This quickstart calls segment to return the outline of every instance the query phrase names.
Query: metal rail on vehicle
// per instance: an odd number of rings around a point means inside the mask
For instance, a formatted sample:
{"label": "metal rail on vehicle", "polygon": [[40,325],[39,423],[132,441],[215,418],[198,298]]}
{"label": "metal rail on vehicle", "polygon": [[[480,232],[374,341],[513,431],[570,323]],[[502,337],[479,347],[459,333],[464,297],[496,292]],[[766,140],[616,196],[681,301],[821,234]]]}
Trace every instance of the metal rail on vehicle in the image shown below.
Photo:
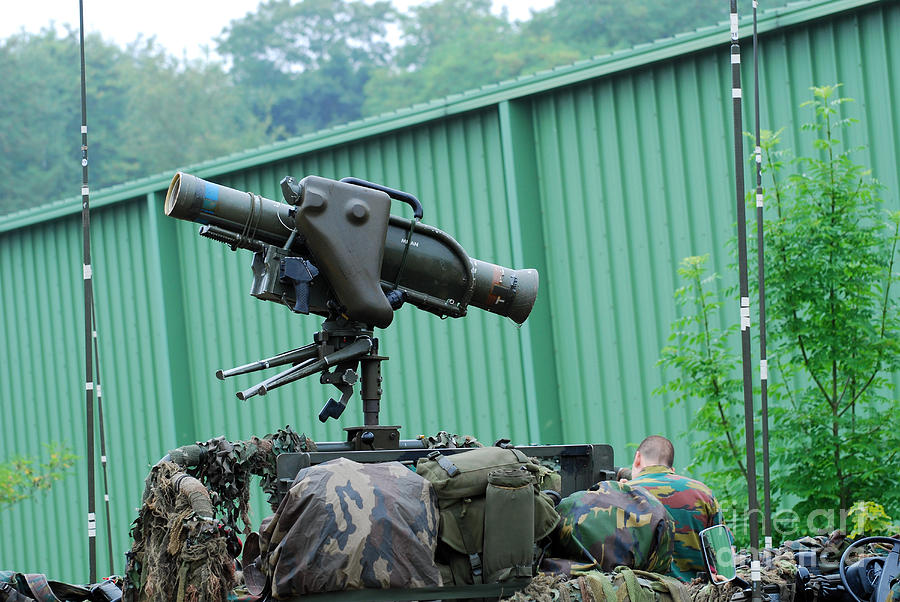
{"label": "metal rail on vehicle", "polygon": [[[276,460],[277,486],[275,503],[279,503],[288,492],[298,472],[302,469],[341,457],[362,463],[397,461],[410,465],[435,450],[427,448],[421,440],[400,440],[398,449],[381,449],[363,450],[353,449],[353,442],[341,443],[318,443],[319,451],[280,454]],[[564,497],[576,491],[587,489],[598,482],[615,479],[616,469],[613,464],[613,448],[606,444],[570,444],[566,445],[546,445],[514,446],[528,456],[543,459],[555,459],[559,464],[559,472],[562,478],[561,493]],[[462,453],[479,448],[439,448],[442,455]]]}

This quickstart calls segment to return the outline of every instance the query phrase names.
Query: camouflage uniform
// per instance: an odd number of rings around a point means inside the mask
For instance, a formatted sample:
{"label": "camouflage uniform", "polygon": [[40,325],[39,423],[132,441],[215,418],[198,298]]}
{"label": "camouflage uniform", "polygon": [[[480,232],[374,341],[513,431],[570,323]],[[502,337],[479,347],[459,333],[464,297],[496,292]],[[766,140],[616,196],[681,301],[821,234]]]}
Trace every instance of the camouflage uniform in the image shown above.
{"label": "camouflage uniform", "polygon": [[576,492],[561,501],[557,508],[561,518],[555,552],[569,559],[588,560],[587,551],[602,571],[611,571],[619,565],[655,572],[665,572],[672,563],[672,551],[673,523],[664,506],[647,491],[614,481],[606,481],[598,484],[596,490]]}
{"label": "camouflage uniform", "polygon": [[650,466],[644,468],[639,476],[628,482],[630,485],[644,488],[662,502],[675,522],[675,541],[673,558],[670,574],[685,582],[689,582],[701,571],[706,570],[698,534],[703,529],[723,522],[720,506],[709,488],[699,481],[678,475],[672,469],[665,466]]}

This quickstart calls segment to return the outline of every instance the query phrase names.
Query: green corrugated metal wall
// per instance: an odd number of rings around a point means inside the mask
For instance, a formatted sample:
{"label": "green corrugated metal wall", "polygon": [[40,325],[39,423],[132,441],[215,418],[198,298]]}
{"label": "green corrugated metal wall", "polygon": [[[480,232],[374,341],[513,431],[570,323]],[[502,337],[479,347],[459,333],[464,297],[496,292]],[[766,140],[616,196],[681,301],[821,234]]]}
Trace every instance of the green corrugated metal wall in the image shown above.
{"label": "green corrugated metal wall", "polygon": [[[655,363],[676,313],[672,300],[680,257],[712,251],[717,272],[728,274],[733,221],[727,27],[720,26],[269,147],[188,169],[193,174],[276,199],[282,175],[358,176],[414,192],[425,204],[425,221],[452,234],[474,257],[513,267],[538,267],[542,286],[532,317],[523,327],[474,309],[463,320],[442,320],[407,306],[380,339],[386,362],[382,422],[403,424],[405,437],[447,429],[488,440],[507,435],[517,442],[609,442],[622,463],[629,461],[627,446],[651,431],[668,434],[679,442],[680,465],[687,464],[685,433],[692,407],[672,407],[652,393],[666,378]],[[197,237],[193,226],[165,218],[160,210],[170,173],[97,193],[92,204],[96,299],[113,510],[111,517],[119,573],[147,467],[174,446],[223,434],[235,440],[290,424],[320,440],[341,438],[340,424],[321,425],[313,417],[330,393],[316,382],[303,382],[243,403],[232,394],[254,381],[248,376],[221,384],[213,371],[307,343],[320,322],[249,298],[249,255]],[[66,200],[40,210],[0,218],[1,307],[0,384],[5,395],[0,456],[42,453],[41,441],[65,441],[84,456],[83,366],[79,202]],[[813,84],[844,82],[846,94],[858,100],[848,111],[865,122],[851,142],[871,145],[865,159],[898,202],[900,48],[889,32],[900,31],[900,6],[895,2],[843,0],[821,4],[800,4],[761,15],[763,127],[786,127],[785,144],[808,153],[809,143],[798,127],[808,117],[798,106]],[[79,581],[86,576],[84,459],[76,472],[45,495],[0,513],[6,544],[0,552],[0,568],[46,572],[55,578]],[[100,572],[106,571],[105,518],[100,507]],[[360,414],[358,397],[348,410],[349,424]],[[266,513],[259,498],[255,498],[256,520]],[[745,59],[745,92],[752,71]]]}

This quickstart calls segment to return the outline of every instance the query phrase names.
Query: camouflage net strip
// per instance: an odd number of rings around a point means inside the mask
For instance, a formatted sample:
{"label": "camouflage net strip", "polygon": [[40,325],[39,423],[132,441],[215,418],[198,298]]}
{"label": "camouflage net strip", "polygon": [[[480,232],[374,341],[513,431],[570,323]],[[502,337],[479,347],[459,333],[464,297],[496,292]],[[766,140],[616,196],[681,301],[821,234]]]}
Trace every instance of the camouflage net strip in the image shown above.
{"label": "camouflage net strip", "polygon": [[170,462],[161,462],[151,469],[150,481],[152,485],[149,497],[145,499],[132,531],[134,543],[129,553],[125,595],[127,600],[205,602],[224,600],[235,581],[233,560],[228,553],[225,538],[220,535],[217,522],[198,517],[187,495],[182,495],[174,481],[184,475],[181,466]]}
{"label": "camouflage net strip", "polygon": [[593,570],[582,572],[571,577],[557,576],[539,573],[528,586],[505,600],[514,602],[690,602],[688,590],[685,585],[673,578],[663,575],[618,566],[612,574]]}
{"label": "camouflage net strip", "polygon": [[[280,453],[315,450],[315,443],[303,435],[299,435],[288,426],[263,438],[253,437],[247,441],[231,442],[222,437],[176,449],[169,453],[170,461],[162,461],[152,467],[147,478],[142,506],[132,528],[133,546],[127,554],[128,561],[124,599],[130,601],[175,602],[209,602],[225,600],[237,583],[234,558],[240,553],[240,544],[235,535],[240,518],[245,534],[250,531],[249,504],[251,475],[261,475],[263,488],[271,495],[275,491],[276,473],[275,460]],[[221,521],[197,513],[222,515]]]}

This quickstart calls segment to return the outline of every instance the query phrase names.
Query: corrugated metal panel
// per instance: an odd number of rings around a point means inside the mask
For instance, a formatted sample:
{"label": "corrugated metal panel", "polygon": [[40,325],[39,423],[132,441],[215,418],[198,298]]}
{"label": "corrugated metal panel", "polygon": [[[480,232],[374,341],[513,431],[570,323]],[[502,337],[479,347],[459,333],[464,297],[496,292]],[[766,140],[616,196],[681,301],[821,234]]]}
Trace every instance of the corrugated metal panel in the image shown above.
{"label": "corrugated metal panel", "polygon": [[[528,102],[532,114],[545,239],[560,243],[547,245],[547,269],[543,290],[549,293],[566,440],[598,439],[612,443],[619,453],[643,438],[650,428],[675,438],[685,431],[695,408],[688,406],[668,408],[669,399],[652,394],[667,378],[655,364],[676,315],[672,295],[679,283],[675,272],[682,257],[711,252],[715,269],[728,286],[737,281],[726,243],[735,236],[730,102],[724,98],[730,87],[727,38],[721,47],[665,61],[535,97]],[[869,164],[891,192],[892,204],[897,207],[898,174],[897,147],[900,137],[896,119],[900,49],[887,33],[899,23],[897,6],[881,5],[837,19],[803,24],[762,36],[762,127],[785,128],[784,145],[806,155],[812,152],[811,136],[800,127],[812,118],[812,109],[797,108],[811,97],[810,86],[844,82],[843,94],[857,99],[842,111],[866,122],[866,128],[850,129],[849,145],[869,143],[868,151],[857,159]],[[744,60],[745,129],[752,129],[752,63]],[[678,456],[687,458],[684,438]],[[747,213],[751,229],[755,229],[754,214]],[[753,56],[745,44],[743,57]],[[748,170],[745,181],[754,182]]]}
{"label": "corrugated metal panel", "polygon": [[[228,157],[188,170],[220,183],[279,199],[277,183],[285,174],[361,177],[413,192],[425,205],[425,222],[449,232],[476,258],[512,267],[538,267],[542,287],[531,319],[523,327],[473,308],[465,320],[444,320],[404,307],[389,330],[378,333],[386,362],[382,422],[402,424],[406,438],[444,428],[489,440],[505,434],[517,441],[612,442],[622,463],[629,460],[625,446],[653,430],[675,436],[686,429],[692,408],[665,409],[666,401],[651,394],[667,376],[654,364],[676,312],[671,297],[681,256],[712,251],[716,270],[731,279],[726,243],[734,231],[726,28],[719,27],[462,95],[267,148]],[[147,467],[172,447],[222,434],[234,440],[289,424],[319,440],[342,438],[339,424],[321,425],[312,418],[331,392],[310,380],[243,403],[232,394],[255,381],[250,376],[220,383],[213,371],[308,343],[321,321],[249,297],[249,255],[196,236],[194,227],[162,217],[161,208],[170,173],[121,186],[97,195],[93,217],[96,294],[113,499],[116,567],[119,572]],[[41,453],[40,440],[64,440],[84,456],[80,234],[77,199],[0,219],[0,276],[3,280],[0,359],[0,390],[7,391],[0,456]],[[762,16],[764,127],[787,126],[785,144],[809,152],[798,126],[806,117],[797,107],[811,84],[845,81],[847,94],[859,99],[849,112],[868,117],[851,142],[869,141],[867,161],[894,196],[899,188],[900,121],[895,112],[900,91],[900,49],[889,34],[900,26],[898,3],[844,0],[821,4],[798,4]],[[78,582],[86,575],[84,458],[76,473],[46,495],[0,514],[4,532],[26,545],[0,549],[0,567],[33,570]],[[105,520],[100,516],[100,572],[105,567]],[[356,397],[343,424],[361,416]],[[257,496],[256,521],[267,512]],[[745,91],[751,67],[745,60]]]}

